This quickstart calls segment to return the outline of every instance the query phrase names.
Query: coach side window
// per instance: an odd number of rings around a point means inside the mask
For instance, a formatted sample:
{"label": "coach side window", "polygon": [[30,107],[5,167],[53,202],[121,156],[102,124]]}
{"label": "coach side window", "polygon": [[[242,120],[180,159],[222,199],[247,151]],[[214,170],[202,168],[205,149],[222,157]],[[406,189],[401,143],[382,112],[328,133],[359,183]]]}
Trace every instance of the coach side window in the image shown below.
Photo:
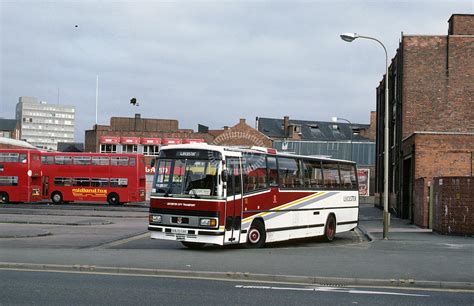
{"label": "coach side window", "polygon": [[340,164],[339,166],[342,185],[343,188],[348,189],[355,189],[357,185],[355,170],[355,166],[348,164]]}
{"label": "coach side window", "polygon": [[340,188],[340,178],[338,166],[338,163],[334,162],[323,162],[323,166],[324,184],[326,188],[335,189]]}
{"label": "coach side window", "polygon": [[278,166],[279,180],[279,184],[281,188],[299,188],[303,187],[301,176],[300,165],[298,159],[288,158],[278,158]]}
{"label": "coach side window", "polygon": [[244,153],[242,161],[243,173],[244,193],[248,193],[257,190],[263,189],[267,187],[267,182],[266,163],[265,156],[263,155],[248,154]]}
{"label": "coach side window", "polygon": [[278,173],[277,162],[276,157],[270,156],[268,156],[267,159],[268,179],[270,188],[271,187],[278,187]]}
{"label": "coach side window", "polygon": [[319,188],[324,187],[323,180],[321,164],[321,162],[316,160],[304,160],[302,161],[303,165],[303,174],[304,186],[307,188]]}

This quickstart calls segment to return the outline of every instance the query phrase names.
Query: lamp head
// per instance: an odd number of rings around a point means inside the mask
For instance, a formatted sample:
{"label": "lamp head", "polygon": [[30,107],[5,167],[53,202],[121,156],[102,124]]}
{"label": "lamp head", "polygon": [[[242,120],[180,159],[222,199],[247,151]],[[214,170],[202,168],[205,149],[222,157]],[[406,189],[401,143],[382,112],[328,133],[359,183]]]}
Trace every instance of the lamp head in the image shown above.
{"label": "lamp head", "polygon": [[338,121],[338,117],[332,117],[331,120],[333,122],[337,122]]}
{"label": "lamp head", "polygon": [[344,33],[340,35],[341,39],[347,42],[351,42],[360,36],[356,33]]}

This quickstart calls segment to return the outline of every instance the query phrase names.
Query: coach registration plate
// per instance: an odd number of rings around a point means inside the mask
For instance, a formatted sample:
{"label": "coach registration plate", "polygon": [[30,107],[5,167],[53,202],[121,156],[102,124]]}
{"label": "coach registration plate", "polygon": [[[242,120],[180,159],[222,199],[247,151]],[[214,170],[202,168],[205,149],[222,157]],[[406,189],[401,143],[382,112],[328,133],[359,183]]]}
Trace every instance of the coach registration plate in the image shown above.
{"label": "coach registration plate", "polygon": [[187,234],[187,230],[186,229],[172,228],[171,231],[171,233],[180,234]]}

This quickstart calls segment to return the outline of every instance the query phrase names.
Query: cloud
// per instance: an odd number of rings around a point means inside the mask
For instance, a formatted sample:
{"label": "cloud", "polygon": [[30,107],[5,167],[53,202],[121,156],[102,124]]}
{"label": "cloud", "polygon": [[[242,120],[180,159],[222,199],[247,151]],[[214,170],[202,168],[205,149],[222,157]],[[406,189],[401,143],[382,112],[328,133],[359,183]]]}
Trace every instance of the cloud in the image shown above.
{"label": "cloud", "polygon": [[[227,1],[155,2],[79,1],[31,2],[1,2],[1,33],[0,117],[13,118],[18,96],[30,95],[52,103],[59,103],[76,105],[76,139],[83,140],[84,130],[92,128],[95,121],[95,80],[99,74],[99,123],[108,124],[111,116],[132,116],[137,112],[148,118],[176,118],[183,128],[195,128],[198,122],[216,128],[237,123],[239,118],[247,118],[251,123],[255,117],[281,117],[285,115],[301,119],[326,120],[332,116],[341,116],[360,123],[368,122],[369,112],[375,109],[375,89],[384,72],[383,50],[371,41],[358,41],[348,44],[339,39],[339,33],[353,31],[377,37],[385,42],[391,58],[395,53],[402,33],[446,35],[447,21],[451,13],[472,13],[471,1],[326,1]],[[140,107],[129,106],[130,97],[137,97]]]}

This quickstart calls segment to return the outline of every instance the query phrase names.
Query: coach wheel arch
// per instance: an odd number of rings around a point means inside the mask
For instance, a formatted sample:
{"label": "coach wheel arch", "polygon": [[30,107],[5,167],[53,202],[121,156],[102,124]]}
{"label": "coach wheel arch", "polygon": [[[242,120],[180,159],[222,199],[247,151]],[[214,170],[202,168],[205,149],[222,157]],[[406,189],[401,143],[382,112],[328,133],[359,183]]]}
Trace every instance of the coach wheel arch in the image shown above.
{"label": "coach wheel arch", "polygon": [[247,238],[247,242],[246,246],[250,248],[261,248],[265,245],[266,239],[266,231],[265,227],[264,222],[263,220],[259,218],[260,219],[255,219],[250,227]]}
{"label": "coach wheel arch", "polygon": [[332,213],[330,214],[329,214],[326,222],[324,234],[324,239],[329,242],[334,240],[336,232],[336,218],[334,214]]}
{"label": "coach wheel arch", "polygon": [[118,205],[119,203],[119,195],[117,193],[114,192],[110,193],[107,197],[107,202],[111,205]]}
{"label": "coach wheel arch", "polygon": [[9,196],[7,192],[0,192],[0,202],[4,204],[9,203]]}
{"label": "coach wheel arch", "polygon": [[51,199],[54,204],[59,204],[63,202],[63,197],[61,193],[61,192],[56,191],[51,194]]}

